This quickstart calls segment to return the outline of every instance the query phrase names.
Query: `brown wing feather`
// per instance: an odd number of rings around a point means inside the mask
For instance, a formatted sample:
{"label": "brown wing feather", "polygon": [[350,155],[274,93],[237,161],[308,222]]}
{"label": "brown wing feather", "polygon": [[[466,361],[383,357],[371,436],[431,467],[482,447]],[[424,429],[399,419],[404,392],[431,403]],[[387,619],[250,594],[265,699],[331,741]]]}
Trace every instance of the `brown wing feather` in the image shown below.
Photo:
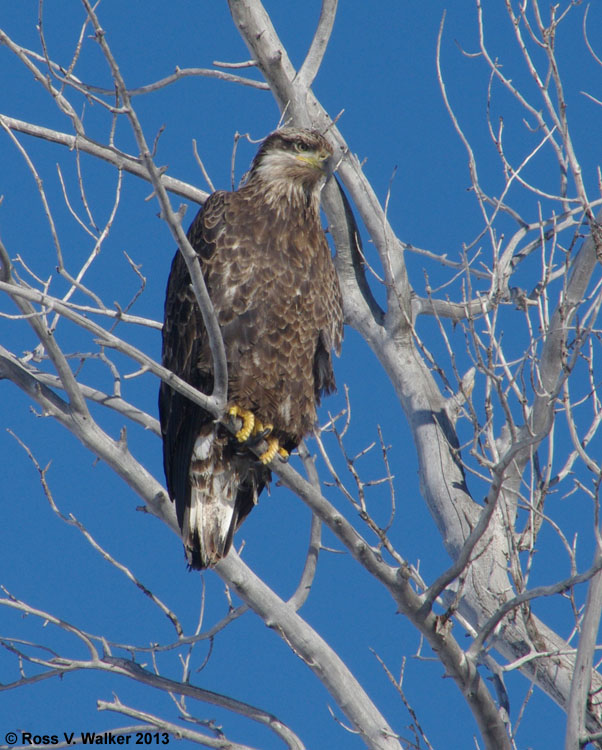
{"label": "brown wing feather", "polygon": [[[163,438],[164,467],[169,495],[175,502],[189,564],[194,568],[201,568],[214,563],[227,553],[235,530],[252,508],[270,475],[265,467],[238,456],[232,442],[224,429],[215,425],[213,416],[164,384],[160,384],[159,409]],[[162,358],[164,366],[203,392],[210,393],[213,385],[211,356],[205,329],[191,286],[190,277],[180,252],[174,256],[167,286]],[[210,197],[191,225],[188,236],[200,259],[203,272],[207,275],[205,261],[214,254],[216,246],[215,228],[223,221],[223,194],[217,193]]]}

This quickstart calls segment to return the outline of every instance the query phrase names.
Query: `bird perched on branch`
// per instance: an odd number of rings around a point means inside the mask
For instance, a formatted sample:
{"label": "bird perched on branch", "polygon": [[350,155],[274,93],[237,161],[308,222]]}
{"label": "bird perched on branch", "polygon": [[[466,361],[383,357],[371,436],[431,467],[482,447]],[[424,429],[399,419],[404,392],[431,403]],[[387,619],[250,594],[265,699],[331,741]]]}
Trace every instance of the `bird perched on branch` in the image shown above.
{"label": "bird perched on branch", "polygon": [[[234,533],[254,506],[271,475],[267,464],[278,454],[285,459],[314,425],[321,395],[335,389],[331,351],[340,352],[342,337],[342,304],[338,281],[320,219],[320,192],[326,178],[325,166],[333,151],[325,138],[315,131],[284,127],[268,136],[259,148],[243,186],[235,192],[216,191],[198,212],[187,235],[197,255],[224,341],[228,375],[228,413],[240,429],[234,434],[200,407],[161,382],[159,404],[165,473],[169,495],[175,503],[189,567],[199,569],[215,564],[229,552]],[[213,387],[213,359],[207,334],[182,254],[175,253],[166,292],[162,358],[164,366],[204,393],[210,394]],[[263,445],[266,450],[258,457],[251,449]]]}

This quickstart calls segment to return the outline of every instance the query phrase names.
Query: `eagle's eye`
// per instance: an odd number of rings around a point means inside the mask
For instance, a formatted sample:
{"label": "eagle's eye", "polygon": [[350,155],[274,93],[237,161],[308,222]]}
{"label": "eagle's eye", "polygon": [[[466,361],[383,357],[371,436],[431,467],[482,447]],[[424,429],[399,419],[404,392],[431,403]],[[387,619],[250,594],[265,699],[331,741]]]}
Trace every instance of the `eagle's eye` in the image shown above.
{"label": "eagle's eye", "polygon": [[295,149],[299,152],[306,152],[310,151],[310,147],[307,143],[303,142],[296,142],[295,145]]}

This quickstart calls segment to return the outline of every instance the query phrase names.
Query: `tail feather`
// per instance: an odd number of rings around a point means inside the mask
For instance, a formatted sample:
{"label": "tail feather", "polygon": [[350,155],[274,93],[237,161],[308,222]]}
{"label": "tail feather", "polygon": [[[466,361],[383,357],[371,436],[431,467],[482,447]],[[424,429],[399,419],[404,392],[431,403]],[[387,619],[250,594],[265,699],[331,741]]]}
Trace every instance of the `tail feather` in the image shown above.
{"label": "tail feather", "polygon": [[227,440],[218,439],[214,425],[209,433],[198,437],[194,447],[189,469],[190,497],[183,519],[182,534],[188,562],[191,568],[198,569],[213,565],[226,556],[230,548],[234,532],[237,528],[239,512],[238,505],[241,477],[234,462],[230,459]]}
{"label": "tail feather", "polygon": [[270,470],[256,459],[252,453],[243,450],[222,427],[212,422],[203,424],[193,446],[189,463],[186,492],[175,496],[175,500],[187,559],[191,569],[202,569],[214,565],[229,553],[235,531],[257,503],[259,495],[272,476]]}
{"label": "tail feather", "polygon": [[234,532],[237,525],[237,512],[229,497],[227,502],[222,502],[222,498],[212,498],[211,507],[206,503],[207,498],[194,487],[191,492],[191,502],[189,512],[184,520],[183,539],[188,563],[192,569],[202,569],[213,565],[226,556],[231,546]]}

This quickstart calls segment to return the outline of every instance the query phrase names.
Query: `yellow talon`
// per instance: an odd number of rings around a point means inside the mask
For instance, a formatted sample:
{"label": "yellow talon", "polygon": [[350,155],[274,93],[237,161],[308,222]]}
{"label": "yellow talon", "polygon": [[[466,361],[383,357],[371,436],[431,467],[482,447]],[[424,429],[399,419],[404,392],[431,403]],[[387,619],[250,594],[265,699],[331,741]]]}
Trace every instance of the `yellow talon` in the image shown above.
{"label": "yellow talon", "polygon": [[266,438],[272,433],[273,429],[273,425],[268,423],[269,424],[264,424],[256,418],[254,426],[252,433],[254,435],[260,435],[264,438]]}
{"label": "yellow talon", "polygon": [[268,447],[266,451],[259,456],[260,461],[265,465],[269,463],[280,450],[278,439],[274,437],[267,439]]}
{"label": "yellow talon", "polygon": [[231,417],[237,417],[241,419],[243,423],[241,428],[235,435],[236,439],[241,443],[246,442],[254,431],[255,421],[256,421],[253,412],[241,408],[235,405],[229,408],[228,413]]}
{"label": "yellow talon", "polygon": [[289,458],[289,452],[280,445],[278,439],[274,437],[267,439],[268,449],[258,457],[264,465],[269,463],[277,454],[286,462]]}
{"label": "yellow talon", "polygon": [[289,459],[289,453],[285,449],[281,447],[277,438],[268,436],[273,432],[273,425],[269,423],[264,425],[252,412],[237,405],[232,405],[228,410],[229,417],[242,419],[242,428],[235,433],[235,439],[241,443],[245,443],[251,438],[262,439],[266,439],[268,448],[259,456],[259,460],[264,464],[268,464],[277,454],[285,461]]}

